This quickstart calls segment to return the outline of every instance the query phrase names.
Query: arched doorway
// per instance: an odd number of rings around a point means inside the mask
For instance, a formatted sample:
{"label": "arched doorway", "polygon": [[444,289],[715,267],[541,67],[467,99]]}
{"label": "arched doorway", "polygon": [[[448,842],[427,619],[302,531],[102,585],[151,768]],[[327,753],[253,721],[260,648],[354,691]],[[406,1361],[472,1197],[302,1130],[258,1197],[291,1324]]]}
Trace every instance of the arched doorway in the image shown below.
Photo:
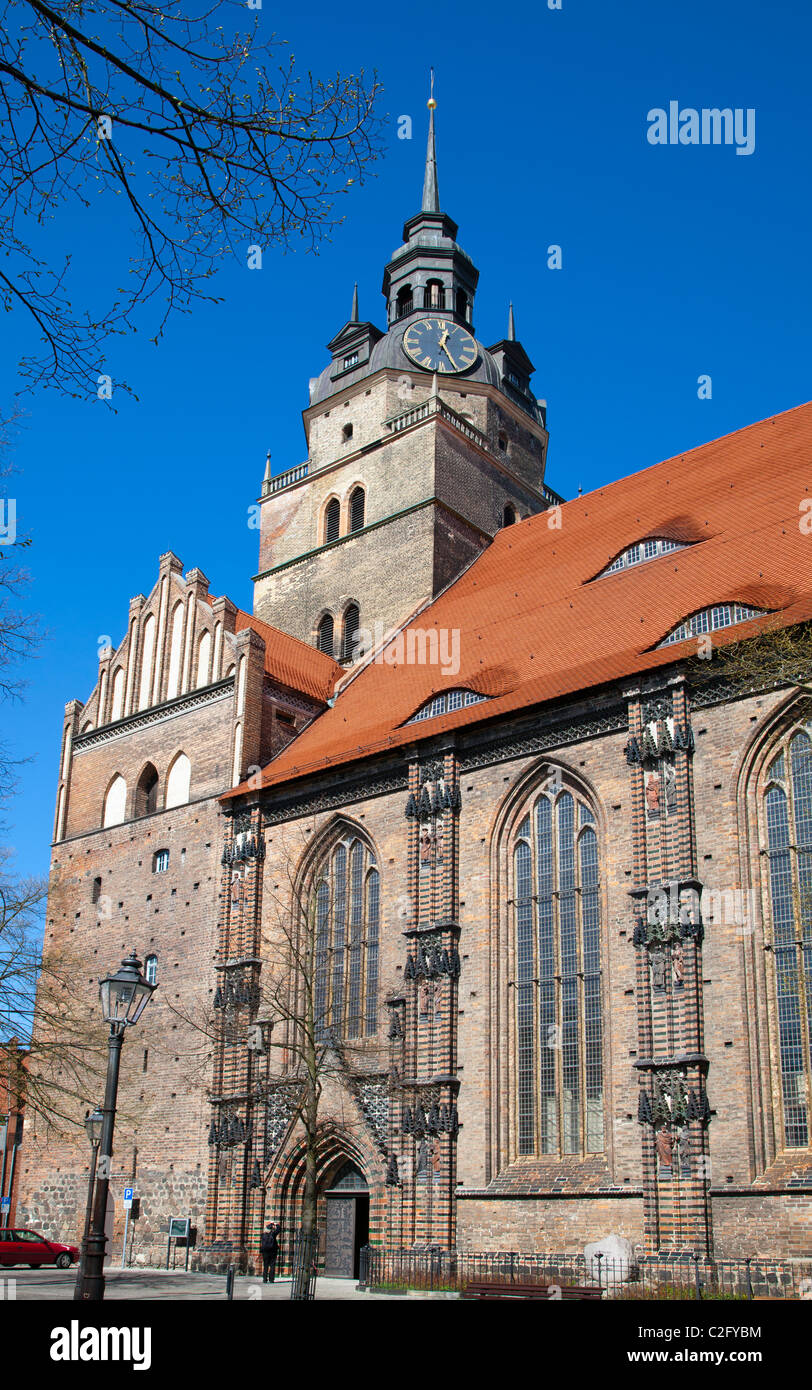
{"label": "arched doorway", "polygon": [[347,1278],[358,1277],[360,1270],[360,1250],[369,1240],[369,1191],[367,1181],[360,1169],[352,1161],[346,1161],[327,1178],[327,1185],[323,1193],[326,1202],[324,1265],[323,1273],[326,1277]]}

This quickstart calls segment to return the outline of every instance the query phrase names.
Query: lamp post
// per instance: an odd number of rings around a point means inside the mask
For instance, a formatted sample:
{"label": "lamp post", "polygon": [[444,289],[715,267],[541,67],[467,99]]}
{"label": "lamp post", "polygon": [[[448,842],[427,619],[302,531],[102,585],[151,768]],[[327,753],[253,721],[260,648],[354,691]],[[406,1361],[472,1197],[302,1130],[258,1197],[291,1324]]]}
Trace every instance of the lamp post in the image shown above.
{"label": "lamp post", "polygon": [[120,969],[100,982],[99,992],[104,1020],[109,1025],[107,1078],[102,1117],[100,1148],[91,1228],[87,1237],[85,1255],[78,1274],[75,1295],[75,1300],[100,1301],[104,1296],[104,1278],[103,1269],[106,1241],[104,1229],[111,1167],[112,1149],[121,1050],[126,1027],[136,1024],[157,986],[147,981],[141,973],[141,962],[133,951],[122,963]]}
{"label": "lamp post", "polygon": [[104,1120],[103,1110],[97,1108],[86,1116],[84,1124],[91,1147],[91,1161],[84,1229],[82,1241],[79,1270],[73,1300],[81,1299],[92,1210],[98,1151],[101,1140]]}

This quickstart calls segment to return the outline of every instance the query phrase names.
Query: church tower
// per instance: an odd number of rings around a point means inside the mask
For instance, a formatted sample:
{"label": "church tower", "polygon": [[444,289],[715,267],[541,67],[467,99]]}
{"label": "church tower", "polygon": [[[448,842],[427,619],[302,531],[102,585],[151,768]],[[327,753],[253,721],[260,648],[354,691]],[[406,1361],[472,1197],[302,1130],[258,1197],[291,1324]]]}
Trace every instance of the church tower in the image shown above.
{"label": "church tower", "polygon": [[260,499],[260,559],[253,606],[256,617],[317,646],[346,664],[358,655],[357,632],[384,632],[399,624],[456,578],[503,527],[562,500],[543,484],[548,440],[544,406],[531,392],[532,363],[516,338],[512,305],[507,336],[488,349],[474,335],[474,305],[479,272],[457,241],[457,225],[440,207],[432,95],[422,205],[403,227],[403,240],[384,269],[382,292],[386,301],[387,331],[360,319],[356,285],[350,317],[327,346],[332,360],[310,384],[310,404],[303,414],[308,459],[272,478],[268,467]]}

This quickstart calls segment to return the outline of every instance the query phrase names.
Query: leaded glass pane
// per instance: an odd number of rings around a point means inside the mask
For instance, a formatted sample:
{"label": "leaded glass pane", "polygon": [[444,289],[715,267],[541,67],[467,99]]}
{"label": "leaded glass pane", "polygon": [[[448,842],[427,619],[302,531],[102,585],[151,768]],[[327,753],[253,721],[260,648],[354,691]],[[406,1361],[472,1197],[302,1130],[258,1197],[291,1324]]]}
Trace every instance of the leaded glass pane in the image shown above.
{"label": "leaded glass pane", "polygon": [[580,863],[584,991],[584,1023],[586,1152],[602,1152],[604,1146],[604,1116],[602,1050],[602,1029],[600,975],[600,926],[597,839],[593,830],[587,829],[581,836],[579,843]]}
{"label": "leaded glass pane", "polygon": [[371,1035],[377,1030],[377,1012],[379,933],[379,878],[374,857],[363,843],[356,839],[350,844],[339,842],[323,869],[315,900],[314,983],[314,1007],[317,1038],[324,1039],[332,1029],[340,1036],[357,1037],[364,1031]]}
{"label": "leaded glass pane", "polygon": [[343,1012],[344,966],[344,953],[346,930],[346,898],[347,894],[346,875],[346,849],[344,845],[339,845],[334,854],[334,888],[332,950],[332,993],[329,1014],[329,1024],[339,1029]]}
{"label": "leaded glass pane", "polygon": [[[795,939],[792,869],[786,794],[779,787],[770,787],[765,798],[774,943],[774,960],[785,1133],[787,1146],[802,1147],[808,1142],[807,1105],[806,1101],[807,1067],[803,1051],[800,967]],[[806,830],[808,824],[809,766],[808,740],[805,747],[795,739],[791,749],[793,790],[796,801],[796,821]]]}
{"label": "leaded glass pane", "polygon": [[523,841],[516,846],[515,854],[516,970],[518,1105],[519,1154],[532,1154],[534,1147],[533,1018],[532,978],[533,970],[532,856],[529,844]]}
{"label": "leaded glass pane", "polygon": [[[544,794],[536,802],[532,822],[535,844],[517,843],[514,853],[517,1017],[519,1056],[519,1153],[526,1154],[601,1152],[604,1146],[600,956],[600,919],[597,841],[590,809],[576,799],[566,790],[553,802]],[[519,834],[530,837],[531,819],[525,816]],[[576,848],[575,823],[584,827]],[[538,1017],[533,1021],[533,998],[538,1000]],[[535,875],[535,910],[531,894]]]}
{"label": "leaded glass pane", "polygon": [[379,874],[374,868],[367,878],[367,968],[366,991],[366,1019],[365,1024],[367,1036],[377,1032],[378,956],[379,946],[379,905],[380,893]]}
{"label": "leaded glass pane", "polygon": [[330,900],[330,885],[325,881],[321,881],[316,897],[315,947],[314,956],[314,1026],[317,1037],[322,1037],[325,1028],[327,1003]]}
{"label": "leaded glass pane", "polygon": [[552,836],[552,805],[545,795],[536,805],[538,924],[538,951],[539,1043],[540,1149],[541,1153],[552,1153],[558,1150],[558,1117],[556,1083],[556,1046],[558,1039],[554,896],[555,871]]}
{"label": "leaded glass pane", "polygon": [[364,849],[359,841],[355,841],[350,851],[350,890],[347,1021],[346,1033],[349,1038],[358,1036],[361,1030],[361,969],[363,902]]}

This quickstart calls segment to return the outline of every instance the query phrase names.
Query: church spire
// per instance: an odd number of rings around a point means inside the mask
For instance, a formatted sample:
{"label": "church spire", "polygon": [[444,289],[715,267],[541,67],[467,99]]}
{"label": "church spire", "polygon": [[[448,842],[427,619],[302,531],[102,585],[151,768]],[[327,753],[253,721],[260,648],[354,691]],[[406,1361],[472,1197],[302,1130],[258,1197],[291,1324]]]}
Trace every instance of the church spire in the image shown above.
{"label": "church spire", "polygon": [[515,330],[515,324],[513,304],[511,300],[509,307],[508,341],[515,341],[516,337]]}
{"label": "church spire", "polygon": [[434,70],[432,66],[430,82],[430,97],[427,104],[430,114],[422,204],[421,211],[436,213],[440,211],[440,207],[435,142],[434,112],[437,104],[434,98]]}
{"label": "church spire", "polygon": [[358,286],[357,281],[354,286],[351,316],[350,322],[355,323],[359,322]]}

